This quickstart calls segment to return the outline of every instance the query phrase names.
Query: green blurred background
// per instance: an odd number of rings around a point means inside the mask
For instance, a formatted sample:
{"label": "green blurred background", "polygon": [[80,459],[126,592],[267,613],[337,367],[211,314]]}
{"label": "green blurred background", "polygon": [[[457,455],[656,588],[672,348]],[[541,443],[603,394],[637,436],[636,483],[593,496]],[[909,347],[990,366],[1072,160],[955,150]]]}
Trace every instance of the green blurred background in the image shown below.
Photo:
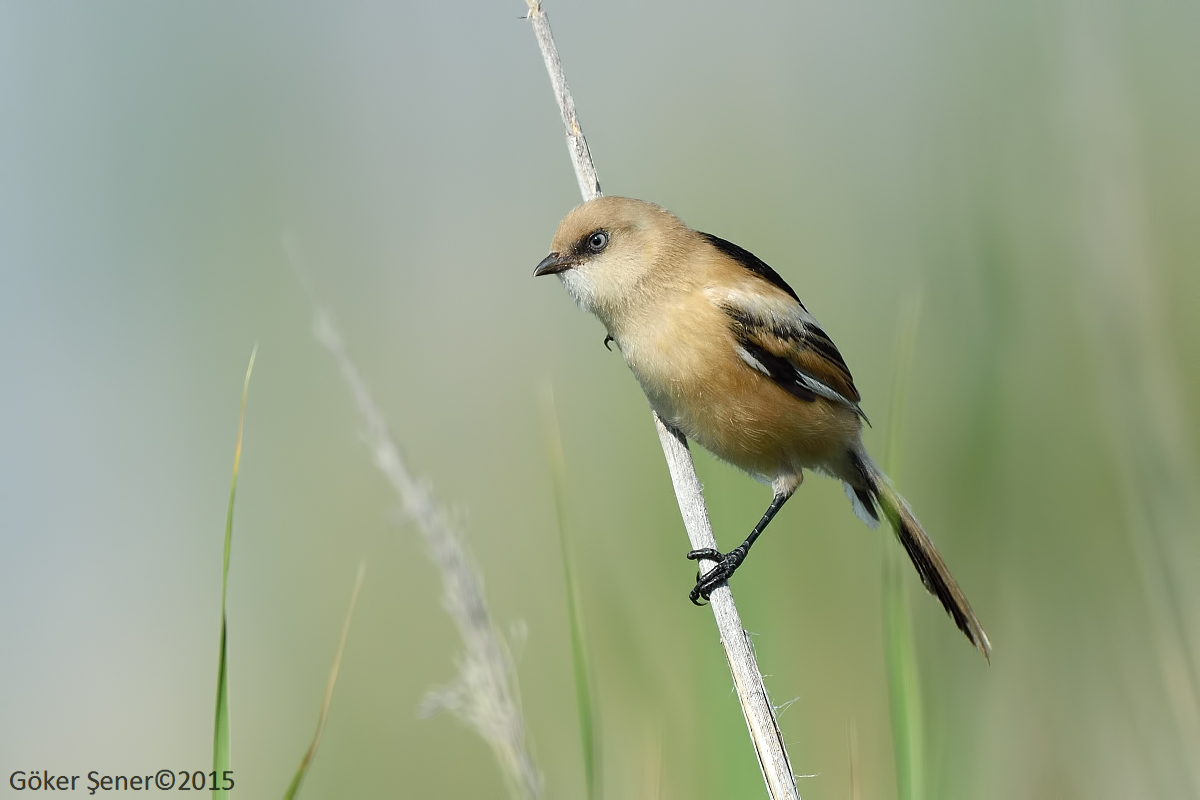
{"label": "green blurred background", "polygon": [[[607,798],[719,798],[764,796],[710,613],[686,602],[695,572],[645,400],[595,321],[577,311],[556,282],[529,278],[560,218],[579,201],[550,87],[521,3],[5,2],[0,6],[0,772],[38,769],[75,774],[210,768],[223,527],[242,375],[256,341],[230,576],[230,694],[236,797],[278,797],[308,743],[358,561],[369,564],[325,738],[302,797],[505,797],[488,747],[453,717],[416,718],[422,696],[453,678],[459,642],[439,603],[440,581],[369,457],[345,386],[311,334],[311,314],[280,243],[290,233],[412,464],[456,515],[483,574],[496,621],[528,629],[517,659],[529,736],[550,797],[584,797],[563,578],[537,385],[553,382],[565,445],[567,512],[594,666]],[[925,705],[929,796],[949,798],[1200,798],[1200,517],[1196,463],[1200,379],[1200,4],[1175,2],[759,3],[549,1],[547,7],[605,191],[657,201],[691,224],[752,248],[795,287],[847,356],[874,423],[867,444],[883,460],[902,299],[921,296],[899,482],[973,602],[996,647],[990,668],[907,573]],[[780,718],[805,799],[896,796],[881,622],[881,557],[891,538],[861,526],[833,481],[810,478],[733,583],[775,701],[797,699]],[[768,490],[705,455],[696,456],[720,543],[731,547],[765,508]]]}

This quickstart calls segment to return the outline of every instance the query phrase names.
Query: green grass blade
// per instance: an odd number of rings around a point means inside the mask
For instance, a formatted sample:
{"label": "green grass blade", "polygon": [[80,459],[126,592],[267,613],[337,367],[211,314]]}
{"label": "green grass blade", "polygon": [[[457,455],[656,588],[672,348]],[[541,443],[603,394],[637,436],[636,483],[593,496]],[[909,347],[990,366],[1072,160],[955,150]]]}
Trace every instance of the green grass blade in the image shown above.
{"label": "green grass blade", "polygon": [[[224,541],[221,604],[221,618],[213,754],[214,787],[225,786],[225,773],[230,770],[230,727],[228,706],[227,629],[226,604],[234,507],[243,437],[245,411],[250,379],[257,351],[256,345],[251,355],[244,382],[239,415],[238,429]],[[213,788],[213,800],[227,800],[230,791],[220,788]]]}
{"label": "green grass blade", "polygon": [[907,596],[903,583],[904,565],[898,544],[889,542],[885,555],[884,576],[886,659],[895,762],[897,777],[897,795],[900,800],[921,800],[924,796],[924,722],[919,673]]}
{"label": "green grass blade", "polygon": [[318,720],[316,731],[308,749],[304,755],[292,780],[284,795],[284,800],[293,800],[296,796],[317,751],[326,723],[353,615],[365,573],[365,561],[359,567],[349,606],[343,624],[339,642],[327,681]]}
{"label": "green grass blade", "polygon": [[592,701],[592,686],[590,660],[587,651],[582,607],[568,538],[566,534],[565,495],[565,463],[552,386],[546,382],[541,391],[544,412],[547,448],[551,470],[565,583],[571,646],[582,752],[588,800],[598,800],[601,796],[601,743],[598,734],[598,712]]}
{"label": "green grass blade", "polygon": [[[895,538],[887,535],[884,539],[883,584],[885,651],[898,796],[899,800],[921,800],[925,797],[924,754],[924,724],[919,672],[905,582],[905,559]],[[895,361],[895,370],[890,417],[887,470],[897,484],[900,470],[903,421],[920,308],[920,297],[912,294],[903,305]]]}

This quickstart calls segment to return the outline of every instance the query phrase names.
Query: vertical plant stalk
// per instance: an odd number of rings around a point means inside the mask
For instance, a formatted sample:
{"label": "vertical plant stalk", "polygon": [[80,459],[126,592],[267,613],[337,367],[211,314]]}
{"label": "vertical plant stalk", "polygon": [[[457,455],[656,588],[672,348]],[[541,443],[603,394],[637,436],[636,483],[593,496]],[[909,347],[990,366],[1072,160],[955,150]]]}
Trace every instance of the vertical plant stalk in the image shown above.
{"label": "vertical plant stalk", "polygon": [[599,737],[598,709],[593,700],[593,686],[591,661],[587,648],[583,612],[566,525],[565,459],[552,387],[548,381],[541,389],[545,427],[545,436],[552,477],[561,553],[562,557],[580,733],[588,800],[599,800],[603,795],[601,788],[602,776],[601,741]]}
{"label": "vertical plant stalk", "polygon": [[316,731],[312,740],[300,763],[291,783],[284,794],[284,800],[294,800],[318,749],[326,724],[352,619],[365,574],[365,562],[360,562],[348,610],[344,619],[339,642],[327,681],[318,719]]}
{"label": "vertical plant stalk", "polygon": [[[741,623],[729,585],[721,585],[711,593],[710,601],[740,703],[770,797],[774,800],[799,800],[799,795],[783,738],[763,682],[752,644]],[[582,133],[547,18],[538,0],[526,0],[532,25],[546,65],[566,130],[567,143],[583,200],[593,200],[602,194],[590,152]],[[692,549],[718,548],[685,436],[665,424],[655,413],[654,420],[671,476],[674,489]],[[712,569],[715,563],[707,560],[699,562],[703,572]]]}
{"label": "vertical plant stalk", "polygon": [[417,527],[443,580],[443,606],[454,622],[465,647],[458,661],[459,676],[449,685],[430,693],[421,706],[423,715],[446,709],[470,726],[491,747],[511,796],[533,800],[542,797],[542,779],[528,749],[521,710],[519,687],[511,652],[491,617],[478,570],[445,511],[439,507],[430,488],[418,479],[405,463],[381,413],[352,359],[348,356],[342,338],[323,309],[317,305],[300,266],[299,255],[293,243],[285,240],[289,255],[314,308],[314,336],[334,358],[365,425],[365,438],[376,464],[399,497],[403,511]]}
{"label": "vertical plant stalk", "polygon": [[641,795],[642,800],[662,800],[665,796],[664,786],[663,749],[663,739],[661,731],[656,730],[652,733],[647,733],[644,737],[644,742],[642,750],[645,759],[643,777],[643,785]]}
{"label": "vertical plant stalk", "polygon": [[847,733],[848,754],[850,778],[849,783],[849,800],[861,800],[860,757],[856,724],[852,718],[848,726]]}
{"label": "vertical plant stalk", "polygon": [[248,389],[257,350],[257,344],[252,351],[244,381],[239,414],[238,429],[226,522],[223,552],[221,611],[217,690],[214,727],[213,765],[214,777],[213,800],[225,800],[228,796],[228,790],[219,787],[224,787],[224,773],[230,769],[230,728],[228,704],[227,635],[226,604],[232,533],[233,517],[244,430],[244,421]]}
{"label": "vertical plant stalk", "polygon": [[[907,572],[899,544],[894,537],[884,536],[883,541],[883,602],[886,664],[898,800],[922,800],[925,796],[924,763],[924,723],[918,660],[916,654],[908,596],[904,579]],[[899,483],[904,412],[907,404],[907,390],[920,312],[920,297],[912,294],[903,305],[895,361],[895,369],[890,416],[887,472]]]}

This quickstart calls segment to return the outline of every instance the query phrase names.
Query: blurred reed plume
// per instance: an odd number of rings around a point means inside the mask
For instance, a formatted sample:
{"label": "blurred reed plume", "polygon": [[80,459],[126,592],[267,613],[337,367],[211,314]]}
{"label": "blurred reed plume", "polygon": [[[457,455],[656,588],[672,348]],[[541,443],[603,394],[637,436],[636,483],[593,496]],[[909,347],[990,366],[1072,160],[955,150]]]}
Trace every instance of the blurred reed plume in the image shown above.
{"label": "blurred reed plume", "polygon": [[443,585],[442,604],[454,622],[465,648],[457,660],[458,676],[452,683],[430,692],[419,710],[423,716],[447,710],[474,729],[493,751],[511,796],[532,799],[543,797],[542,779],[528,748],[521,709],[518,680],[510,648],[493,621],[484,594],[482,577],[445,511],[439,507],[429,487],[412,473],[405,463],[381,413],[328,314],[316,302],[302,269],[297,247],[285,237],[285,249],[314,310],[314,336],[333,357],[351,393],[365,426],[364,435],[376,465],[399,496],[402,510],[422,534],[430,557],[441,574]]}

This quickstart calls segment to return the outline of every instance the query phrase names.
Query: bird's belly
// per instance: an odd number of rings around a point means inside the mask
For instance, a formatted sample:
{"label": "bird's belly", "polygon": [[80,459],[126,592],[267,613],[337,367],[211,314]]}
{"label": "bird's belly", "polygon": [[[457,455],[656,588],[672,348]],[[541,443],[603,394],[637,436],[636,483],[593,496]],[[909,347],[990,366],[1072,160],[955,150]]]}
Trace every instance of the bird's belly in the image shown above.
{"label": "bird's belly", "polygon": [[781,475],[797,475],[805,468],[819,468],[840,461],[847,447],[859,436],[859,421],[851,410],[819,398],[813,401],[800,400],[733,356],[732,346],[729,351],[705,352],[703,348],[682,352],[665,352],[663,347],[650,358],[626,357],[653,408],[664,420],[720,458],[768,482]]}

